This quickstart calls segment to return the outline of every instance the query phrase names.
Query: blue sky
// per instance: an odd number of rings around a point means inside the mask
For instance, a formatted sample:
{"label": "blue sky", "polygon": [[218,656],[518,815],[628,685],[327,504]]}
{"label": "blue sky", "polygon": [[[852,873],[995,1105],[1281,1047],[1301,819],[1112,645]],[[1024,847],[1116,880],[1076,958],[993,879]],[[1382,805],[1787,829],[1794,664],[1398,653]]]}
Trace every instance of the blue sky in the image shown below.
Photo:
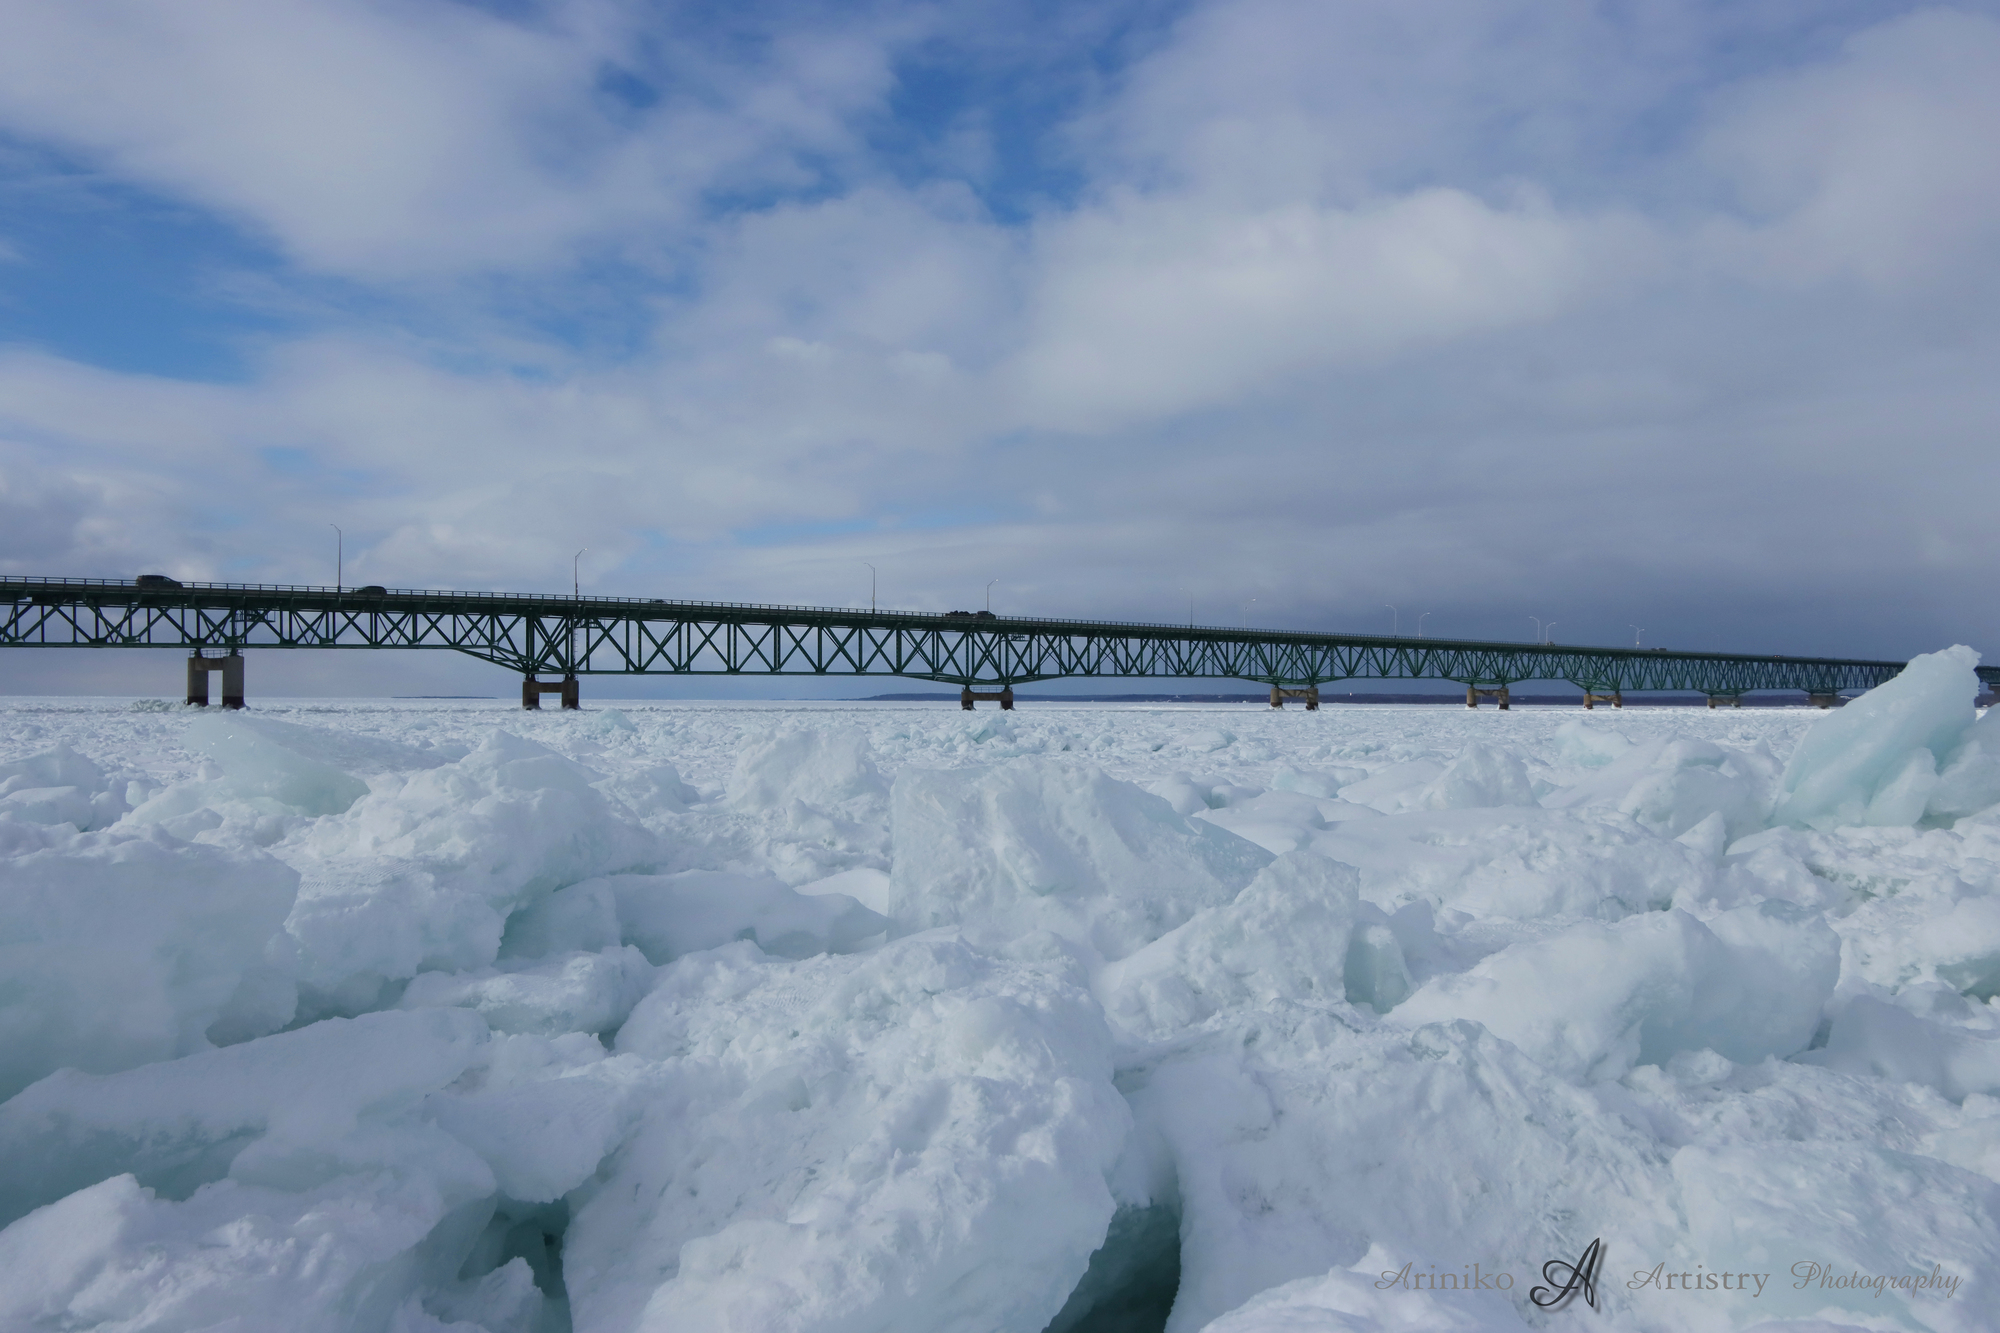
{"label": "blue sky", "polygon": [[[0,59],[0,571],[326,582],[338,522],[351,578],[402,586],[550,589],[585,546],[584,583],[607,593],[865,604],[872,562],[885,606],[969,606],[997,576],[996,608],[1115,618],[1199,618],[1378,631],[1397,612],[1451,636],[1529,638],[1534,615],[1570,640],[1712,648],[1901,656],[1959,641],[2000,652],[1991,628],[2000,270],[2000,5],[1257,0],[1178,4],[648,4],[262,0],[254,5],[13,0]],[[0,690],[116,685],[160,666],[38,664],[0,659]],[[351,661],[282,667],[301,690],[360,680]],[[486,667],[431,662],[423,673],[479,681]]]}

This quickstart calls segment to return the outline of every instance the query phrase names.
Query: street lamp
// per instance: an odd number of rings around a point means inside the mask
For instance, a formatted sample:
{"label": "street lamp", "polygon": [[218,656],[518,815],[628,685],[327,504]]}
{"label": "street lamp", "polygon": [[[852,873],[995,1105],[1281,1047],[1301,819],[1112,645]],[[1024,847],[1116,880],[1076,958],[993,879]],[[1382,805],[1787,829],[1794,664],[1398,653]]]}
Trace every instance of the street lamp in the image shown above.
{"label": "street lamp", "polygon": [[1640,648],[1640,637],[1643,633],[1643,628],[1628,623],[1628,628],[1635,628],[1635,649]]}
{"label": "street lamp", "polygon": [[1242,627],[1247,631],[1248,608],[1259,599],[1254,597],[1242,604],[1241,611]]}
{"label": "street lamp", "polygon": [[[566,676],[572,679],[576,676],[577,662],[576,642],[577,628],[577,613],[574,609],[569,619],[569,649]],[[573,558],[573,602],[580,604],[580,557],[590,549],[586,547],[579,550]],[[565,694],[566,699],[571,696]]]}
{"label": "street lamp", "polygon": [[871,570],[871,614],[876,610],[876,567],[868,562],[861,562]]}
{"label": "street lamp", "polygon": [[1194,610],[1194,594],[1192,589],[1184,587],[1182,590],[1188,594],[1190,606],[1190,629],[1194,628],[1195,623]]}
{"label": "street lamp", "polygon": [[1544,642],[1542,624],[1539,618],[1531,615],[1528,617],[1536,626],[1536,637],[1535,642],[1538,644]]}
{"label": "street lamp", "polygon": [[1546,624],[1544,642],[1546,644],[1552,644],[1552,633],[1555,622],[1552,620]]}
{"label": "street lamp", "polygon": [[337,561],[336,594],[341,591],[344,573],[344,533],[338,525],[329,522],[328,526],[334,527],[337,534]]}
{"label": "street lamp", "polygon": [[992,586],[1000,580],[996,578],[989,581],[986,586],[985,593],[986,599],[985,608],[990,614],[990,591]]}
{"label": "street lamp", "polygon": [[1399,612],[1397,608],[1390,604],[1383,604],[1385,608],[1392,610],[1392,637],[1399,637]]}
{"label": "street lamp", "polygon": [[1423,636],[1423,629],[1422,620],[1433,612],[1426,611],[1419,616],[1417,631],[1417,637],[1421,639]]}

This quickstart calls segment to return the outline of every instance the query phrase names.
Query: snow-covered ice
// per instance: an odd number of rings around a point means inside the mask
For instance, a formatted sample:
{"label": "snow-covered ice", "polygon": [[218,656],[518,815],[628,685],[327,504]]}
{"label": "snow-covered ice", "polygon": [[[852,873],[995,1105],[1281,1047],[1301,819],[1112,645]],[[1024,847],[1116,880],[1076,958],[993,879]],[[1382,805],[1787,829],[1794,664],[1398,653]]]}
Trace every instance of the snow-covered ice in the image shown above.
{"label": "snow-covered ice", "polygon": [[[8,700],[0,713],[0,1329],[821,1333],[1372,1333],[1606,1327],[1652,1331],[2000,1328],[2000,719],[1975,719],[1974,654],[1949,648],[1841,710],[1533,709],[1055,705],[966,714],[948,705],[637,703],[533,714],[479,702],[265,702],[233,714],[95,700]],[[1595,1240],[1603,1257],[1590,1302],[1541,1303]]]}

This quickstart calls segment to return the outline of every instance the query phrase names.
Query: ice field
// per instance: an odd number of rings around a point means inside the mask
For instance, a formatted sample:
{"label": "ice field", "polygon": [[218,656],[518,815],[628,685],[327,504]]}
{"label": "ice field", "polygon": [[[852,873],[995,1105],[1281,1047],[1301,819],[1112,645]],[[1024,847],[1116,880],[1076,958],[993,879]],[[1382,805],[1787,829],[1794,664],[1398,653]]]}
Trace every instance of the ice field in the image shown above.
{"label": "ice field", "polygon": [[[462,702],[263,702],[233,715],[131,700],[0,701],[0,1329],[927,1333],[1488,1333],[1524,1329],[2000,1329],[2000,712],[1975,722],[1973,654],[1952,648],[1839,711],[1761,710],[1039,705],[967,714],[950,705],[602,703],[568,714]],[[1531,1294],[1575,1265],[1601,1240],[1594,1293],[1545,1310]]]}

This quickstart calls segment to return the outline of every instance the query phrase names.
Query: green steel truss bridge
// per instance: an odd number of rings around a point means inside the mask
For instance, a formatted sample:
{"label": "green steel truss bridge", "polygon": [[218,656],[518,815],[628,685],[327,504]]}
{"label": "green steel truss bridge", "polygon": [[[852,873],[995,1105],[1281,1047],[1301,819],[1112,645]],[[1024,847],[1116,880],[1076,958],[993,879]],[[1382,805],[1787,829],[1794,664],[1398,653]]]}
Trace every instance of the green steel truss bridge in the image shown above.
{"label": "green steel truss bridge", "polygon": [[[1528,680],[1569,681],[1584,690],[1586,706],[1637,691],[1694,692],[1726,704],[1758,691],[1804,692],[1822,705],[1895,676],[1903,663],[1072,620],[625,598],[273,585],[186,583],[149,575],[133,581],[0,576],[0,647],[176,648],[189,651],[189,700],[206,703],[209,673],[222,673],[224,705],[241,706],[246,649],[445,649],[461,652],[520,674],[525,707],[538,707],[542,693],[560,693],[564,706],[577,706],[579,676],[608,674],[889,676],[958,684],[964,706],[981,697],[1011,707],[1016,684],[1071,677],[1230,678],[1268,684],[1273,706],[1295,697],[1316,708],[1320,684],[1354,678],[1451,680],[1466,685],[1468,705],[1490,696],[1506,707],[1509,686]],[[2000,668],[1980,668],[1983,683],[2000,684]]]}

